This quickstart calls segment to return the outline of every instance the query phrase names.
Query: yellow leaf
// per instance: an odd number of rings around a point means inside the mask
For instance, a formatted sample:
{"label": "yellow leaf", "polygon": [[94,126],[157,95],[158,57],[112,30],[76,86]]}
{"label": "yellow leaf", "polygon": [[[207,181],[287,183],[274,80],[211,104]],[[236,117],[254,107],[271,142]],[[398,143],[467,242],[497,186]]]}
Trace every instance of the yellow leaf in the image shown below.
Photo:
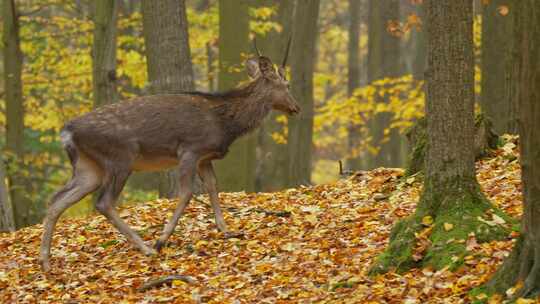
{"label": "yellow leaf", "polygon": [[428,226],[432,224],[433,224],[433,218],[430,216],[424,216],[422,219],[422,224],[426,226]]}
{"label": "yellow leaf", "polygon": [[515,303],[518,304],[532,304],[537,303],[535,299],[530,299],[518,298]]}
{"label": "yellow leaf", "polygon": [[445,231],[449,231],[453,229],[453,224],[449,223],[444,223],[444,227]]}
{"label": "yellow leaf", "polygon": [[509,7],[505,5],[502,5],[497,8],[498,13],[502,16],[504,16],[508,15],[509,11]]}
{"label": "yellow leaf", "polygon": [[181,286],[187,284],[184,281],[180,280],[173,280],[172,282],[172,286],[176,287]]}

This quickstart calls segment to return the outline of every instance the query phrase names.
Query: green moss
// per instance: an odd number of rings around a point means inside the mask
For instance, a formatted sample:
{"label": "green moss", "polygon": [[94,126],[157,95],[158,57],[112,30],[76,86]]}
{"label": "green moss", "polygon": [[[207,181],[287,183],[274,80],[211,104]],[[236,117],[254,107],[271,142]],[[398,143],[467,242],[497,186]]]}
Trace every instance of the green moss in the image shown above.
{"label": "green moss", "polygon": [[369,273],[373,275],[384,273],[394,269],[398,272],[402,272],[417,266],[417,262],[412,258],[414,246],[416,241],[415,234],[420,228],[420,222],[414,217],[410,217],[398,222],[393,228],[390,237],[390,242],[386,251],[379,256],[371,267]]}
{"label": "green moss", "polygon": [[[507,237],[510,232],[510,228],[515,223],[501,211],[496,209],[483,195],[478,189],[474,180],[467,183],[456,181],[455,183],[449,182],[449,187],[445,190],[438,189],[428,186],[432,190],[424,193],[415,214],[399,223],[394,227],[390,237],[390,242],[386,251],[379,256],[370,270],[370,274],[378,274],[393,270],[402,272],[414,267],[423,266],[430,266],[437,270],[449,266],[451,270],[456,269],[463,264],[465,257],[470,254],[466,248],[466,243],[469,237],[474,235],[478,242],[486,242],[494,240],[501,240]],[[434,220],[429,238],[431,245],[427,250],[422,260],[417,262],[413,258],[416,241],[415,233],[420,232],[424,227],[421,220],[427,215],[431,216]],[[505,223],[495,223],[492,218],[494,213],[505,220]]]}

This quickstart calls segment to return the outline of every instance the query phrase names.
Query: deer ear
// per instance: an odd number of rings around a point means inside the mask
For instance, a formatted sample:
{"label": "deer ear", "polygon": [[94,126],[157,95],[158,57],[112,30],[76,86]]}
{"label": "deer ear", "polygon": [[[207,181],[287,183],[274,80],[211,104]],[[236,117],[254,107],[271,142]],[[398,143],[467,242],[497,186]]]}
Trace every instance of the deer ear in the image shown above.
{"label": "deer ear", "polygon": [[250,59],[248,59],[245,64],[246,70],[250,78],[254,79],[260,76],[261,72],[259,67],[258,60],[254,58]]}

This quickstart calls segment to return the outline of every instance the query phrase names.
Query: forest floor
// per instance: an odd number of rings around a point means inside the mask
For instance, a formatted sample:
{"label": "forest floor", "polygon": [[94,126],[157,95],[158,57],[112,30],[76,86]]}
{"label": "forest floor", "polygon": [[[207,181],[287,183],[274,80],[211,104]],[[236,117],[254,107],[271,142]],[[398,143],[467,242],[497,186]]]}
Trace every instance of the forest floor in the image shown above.
{"label": "forest floor", "polygon": [[[46,275],[40,271],[37,259],[42,226],[38,225],[7,234],[0,234],[0,302],[5,303],[173,303],[313,303],[469,303],[468,292],[488,279],[511,250],[516,233],[509,235],[508,240],[478,244],[472,234],[467,240],[455,240],[466,243],[471,254],[463,257],[463,264],[457,271],[425,269],[414,269],[404,274],[390,273],[374,277],[367,276],[368,267],[387,244],[390,231],[396,221],[412,213],[421,192],[421,176],[402,178],[403,169],[379,169],[368,172],[361,172],[333,183],[269,193],[221,193],[220,198],[231,230],[242,230],[246,236],[242,239],[224,239],[217,231],[207,197],[202,195],[190,205],[166,248],[157,257],[145,257],[136,250],[101,216],[94,215],[81,218],[61,220],[57,226],[52,253],[52,272]],[[521,215],[521,188],[517,138],[506,136],[506,143],[487,158],[477,162],[478,179],[486,196],[511,216],[517,218]],[[176,201],[157,200],[121,209],[121,216],[149,242],[156,240],[165,222],[172,214]],[[191,276],[190,283],[179,280],[143,291],[139,289],[147,282],[172,274]],[[418,258],[422,255],[422,243],[428,241],[425,235],[418,235]],[[490,303],[501,303],[502,296],[490,299]],[[476,299],[487,297],[481,294]]]}

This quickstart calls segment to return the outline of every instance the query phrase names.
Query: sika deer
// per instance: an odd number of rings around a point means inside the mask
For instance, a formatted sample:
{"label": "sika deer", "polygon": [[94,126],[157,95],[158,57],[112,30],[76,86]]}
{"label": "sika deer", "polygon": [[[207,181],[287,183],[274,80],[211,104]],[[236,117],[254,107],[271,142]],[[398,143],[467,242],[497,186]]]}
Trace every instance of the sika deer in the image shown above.
{"label": "sika deer", "polygon": [[156,251],[146,245],[143,241],[120,217],[115,209],[115,203],[132,171],[151,171],[167,169],[179,165],[180,169],[180,199],[175,211],[155,245],[158,252],[166,243],[191,198],[195,172],[199,174],[208,192],[218,228],[226,235],[230,235],[219,206],[216,182],[212,160],[224,158],[230,145],[238,138],[255,129],[272,109],[291,114],[299,113],[299,107],[289,91],[284,71],[289,45],[282,66],[276,70],[270,59],[261,55],[246,61],[246,69],[251,81],[246,85],[224,93],[210,93],[192,92],[181,94],[148,96],[105,106],[68,122],[61,133],[61,139],[73,167],[73,177],[53,198],[46,215],[40,253],[40,262],[45,272],[50,269],[50,250],[55,224],[64,211],[90,193],[99,190],[99,195],[95,207],[102,214],[134,245],[147,255],[154,255]]}

